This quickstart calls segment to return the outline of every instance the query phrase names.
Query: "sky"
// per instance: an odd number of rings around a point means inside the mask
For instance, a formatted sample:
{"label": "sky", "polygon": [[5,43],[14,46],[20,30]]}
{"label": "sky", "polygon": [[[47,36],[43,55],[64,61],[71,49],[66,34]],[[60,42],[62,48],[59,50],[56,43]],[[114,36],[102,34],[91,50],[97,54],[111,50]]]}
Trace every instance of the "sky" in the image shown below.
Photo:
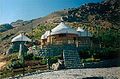
{"label": "sky", "polygon": [[83,4],[91,2],[101,2],[101,0],[0,0],[0,24],[15,22],[17,20],[30,20],[41,17],[45,16],[55,11],[57,11],[70,8],[78,7]]}

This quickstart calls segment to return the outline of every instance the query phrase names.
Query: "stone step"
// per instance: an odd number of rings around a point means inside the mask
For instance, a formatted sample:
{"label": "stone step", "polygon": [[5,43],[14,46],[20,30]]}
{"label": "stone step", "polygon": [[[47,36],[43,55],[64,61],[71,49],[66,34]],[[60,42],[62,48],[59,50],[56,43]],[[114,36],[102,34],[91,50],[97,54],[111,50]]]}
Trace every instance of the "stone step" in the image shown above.
{"label": "stone step", "polygon": [[67,69],[68,68],[80,68],[81,67],[80,64],[80,60],[78,52],[74,50],[64,50],[63,53],[64,63]]}

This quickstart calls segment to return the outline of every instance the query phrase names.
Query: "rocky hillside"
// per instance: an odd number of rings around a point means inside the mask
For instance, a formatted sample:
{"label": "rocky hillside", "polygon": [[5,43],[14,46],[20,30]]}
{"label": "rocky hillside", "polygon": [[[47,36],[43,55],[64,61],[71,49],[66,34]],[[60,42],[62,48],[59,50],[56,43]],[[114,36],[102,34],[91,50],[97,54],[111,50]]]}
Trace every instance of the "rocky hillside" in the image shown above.
{"label": "rocky hillside", "polygon": [[8,24],[10,25],[15,28],[5,30],[5,31],[0,32],[0,53],[2,53],[6,51],[6,48],[7,50],[10,44],[10,41],[11,39],[22,31],[26,32],[26,33],[30,32],[35,28],[42,24],[47,24],[55,22],[60,22],[60,18],[65,15],[66,15],[67,11],[65,10],[63,11],[58,11],[50,14],[50,15],[40,18],[35,19],[28,21],[18,20],[15,22],[10,23],[12,24]]}
{"label": "rocky hillside", "polygon": [[[45,30],[48,30],[54,27],[60,22],[60,18],[63,17],[63,18],[67,23],[76,27],[81,26],[83,26],[89,30],[93,32],[97,30],[95,30],[96,25],[100,25],[103,29],[111,28],[112,27],[116,27],[114,28],[119,29],[120,21],[120,4],[119,6],[120,1],[118,0],[105,0],[104,2],[98,3],[90,3],[79,6],[81,7],[69,9],[61,11],[54,12],[47,16],[43,17],[42,17],[28,21],[18,20],[15,22],[11,22],[13,23],[9,24],[15,28],[5,30],[5,31],[0,32],[0,53],[4,53],[9,46],[10,42],[11,39],[21,31],[25,31],[26,32],[34,37],[40,36]],[[36,36],[34,35],[39,34]],[[33,34],[30,33],[32,32]]]}
{"label": "rocky hillside", "polygon": [[[89,3],[81,6],[77,8],[70,9],[68,12],[68,15],[65,16],[64,19],[69,22],[79,22],[86,23],[84,22],[91,23],[93,24],[91,25],[100,24],[101,24],[101,26],[107,27],[107,26],[109,27],[113,25],[113,24],[116,25],[120,25],[120,4],[119,6],[120,1],[118,0],[106,0],[105,2],[99,3]],[[105,24],[102,24],[103,22]]]}
{"label": "rocky hillside", "polygon": [[4,32],[8,30],[13,29],[13,26],[9,24],[2,24],[4,25],[0,25],[0,32]]}

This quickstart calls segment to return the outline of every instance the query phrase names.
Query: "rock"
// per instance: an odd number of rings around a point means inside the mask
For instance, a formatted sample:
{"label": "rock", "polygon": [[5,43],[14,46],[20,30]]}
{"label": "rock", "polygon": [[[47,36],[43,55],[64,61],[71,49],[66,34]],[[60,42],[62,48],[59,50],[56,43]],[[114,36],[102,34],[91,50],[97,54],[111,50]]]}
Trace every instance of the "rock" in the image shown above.
{"label": "rock", "polygon": [[55,63],[53,64],[52,65],[52,69],[54,70],[58,70],[59,66],[59,63]]}
{"label": "rock", "polygon": [[65,69],[64,68],[64,64],[63,60],[59,60],[59,58],[57,63],[53,63],[52,65],[52,69],[55,70]]}

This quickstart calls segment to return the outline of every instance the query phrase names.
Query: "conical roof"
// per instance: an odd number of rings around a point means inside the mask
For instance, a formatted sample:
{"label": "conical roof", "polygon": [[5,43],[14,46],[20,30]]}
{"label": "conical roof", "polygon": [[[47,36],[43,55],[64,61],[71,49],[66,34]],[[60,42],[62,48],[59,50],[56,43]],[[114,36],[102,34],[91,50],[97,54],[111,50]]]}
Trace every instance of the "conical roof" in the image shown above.
{"label": "conical roof", "polygon": [[43,34],[41,37],[41,39],[45,39],[45,35]]}
{"label": "conical roof", "polygon": [[77,28],[77,32],[79,32],[79,36],[87,37],[91,37],[93,35],[91,33],[86,30],[83,29],[79,27]]}
{"label": "conical roof", "polygon": [[64,22],[61,22],[60,24],[51,30],[51,35],[59,34],[64,33],[77,34],[79,33],[74,29],[69,26],[65,25]]}
{"label": "conical roof", "polygon": [[77,30],[79,32],[84,32],[86,30],[81,29],[83,28],[78,27]]}
{"label": "conical roof", "polygon": [[47,35],[48,37],[50,35],[50,31],[46,31],[41,37],[41,39],[47,39]]}
{"label": "conical roof", "polygon": [[30,39],[26,36],[23,34],[19,34],[19,35],[15,37],[10,41],[13,42],[22,41],[26,41],[31,42],[31,39]]}

